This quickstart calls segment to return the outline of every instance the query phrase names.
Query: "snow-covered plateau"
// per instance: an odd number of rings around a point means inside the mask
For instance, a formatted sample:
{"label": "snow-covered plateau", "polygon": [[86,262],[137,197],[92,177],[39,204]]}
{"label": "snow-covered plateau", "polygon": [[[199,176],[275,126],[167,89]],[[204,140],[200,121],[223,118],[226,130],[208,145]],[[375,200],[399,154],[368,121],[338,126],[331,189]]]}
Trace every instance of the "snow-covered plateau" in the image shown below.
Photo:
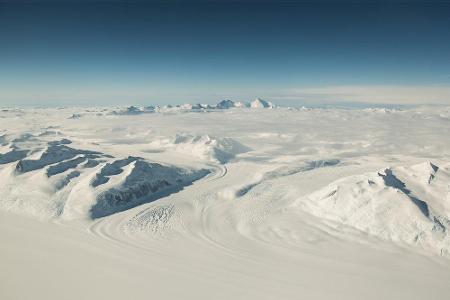
{"label": "snow-covered plateau", "polygon": [[282,108],[260,98],[248,103],[223,100],[216,105],[196,104],[148,107],[0,109],[0,299],[360,299],[450,299],[450,107],[420,107],[405,109],[309,109]]}

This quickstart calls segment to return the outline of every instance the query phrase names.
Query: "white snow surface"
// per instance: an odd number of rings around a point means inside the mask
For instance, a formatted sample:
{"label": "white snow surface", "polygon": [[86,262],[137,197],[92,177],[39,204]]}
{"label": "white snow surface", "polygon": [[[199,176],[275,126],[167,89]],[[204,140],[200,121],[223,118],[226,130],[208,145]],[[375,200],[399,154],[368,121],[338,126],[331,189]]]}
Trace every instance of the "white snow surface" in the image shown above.
{"label": "white snow surface", "polygon": [[[202,104],[159,107],[29,109],[2,109],[0,115],[0,299],[282,299],[447,299],[450,294],[450,126],[449,108],[431,107],[400,109],[245,109],[248,105],[229,100],[212,107]],[[275,108],[271,103],[256,98],[249,108]]]}

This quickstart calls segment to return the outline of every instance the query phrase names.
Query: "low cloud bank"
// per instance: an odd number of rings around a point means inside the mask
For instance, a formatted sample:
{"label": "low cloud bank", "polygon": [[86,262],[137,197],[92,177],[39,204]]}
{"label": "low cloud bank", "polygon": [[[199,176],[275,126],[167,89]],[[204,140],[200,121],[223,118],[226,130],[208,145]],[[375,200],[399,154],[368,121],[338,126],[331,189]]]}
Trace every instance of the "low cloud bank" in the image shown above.
{"label": "low cloud bank", "polygon": [[356,86],[349,85],[347,86],[330,86],[293,89],[277,98],[289,101],[301,101],[314,103],[321,102],[329,103],[338,102],[373,103],[378,104],[418,105],[424,105],[441,104],[450,105],[450,86],[405,86],[383,85],[378,85]]}

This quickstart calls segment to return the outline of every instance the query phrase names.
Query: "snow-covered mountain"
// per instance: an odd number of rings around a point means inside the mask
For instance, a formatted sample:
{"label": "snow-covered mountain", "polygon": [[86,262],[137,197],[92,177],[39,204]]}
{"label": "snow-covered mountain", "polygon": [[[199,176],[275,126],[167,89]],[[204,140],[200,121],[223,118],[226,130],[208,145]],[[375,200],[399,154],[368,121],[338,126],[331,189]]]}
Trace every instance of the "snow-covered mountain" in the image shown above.
{"label": "snow-covered mountain", "polygon": [[431,162],[425,162],[420,164],[409,167],[386,168],[378,172],[347,177],[339,180],[297,201],[296,205],[320,218],[328,219],[335,222],[333,226],[347,225],[380,238],[411,245],[442,255],[450,255],[450,206],[448,190],[450,182],[450,164],[438,166]]}
{"label": "snow-covered mountain", "polygon": [[7,165],[1,172],[1,179],[0,192],[5,195],[0,203],[0,207],[19,212],[32,214],[40,218],[99,218],[147,202],[156,200],[160,197],[176,192],[209,173],[206,169],[198,170],[186,169],[150,162],[138,157],[129,156],[123,159],[117,159],[110,155],[95,151],[78,149],[67,146],[72,141],[64,139],[50,142],[43,150],[17,148],[10,151],[0,156],[0,164]]}
{"label": "snow-covered mountain", "polygon": [[220,102],[216,104],[215,108],[222,109],[227,109],[235,107],[235,105],[234,101],[230,100],[224,100],[220,101]]}
{"label": "snow-covered mountain", "polygon": [[251,108],[274,108],[274,106],[271,102],[263,100],[259,98],[257,98],[251,102],[250,105]]}
{"label": "snow-covered mountain", "polygon": [[[179,105],[151,106],[141,107],[135,106],[131,106],[117,109],[112,111],[111,114],[116,115],[137,115],[149,113],[160,112],[164,113],[182,111],[180,112],[193,111],[193,112],[200,111],[204,111],[220,109],[245,108],[275,108],[276,106],[270,102],[257,98],[249,103],[244,102],[240,101],[233,101],[228,99],[219,101],[216,105],[202,104],[198,103],[194,104],[187,103]],[[77,114],[76,116],[71,118],[77,118],[82,115]]]}

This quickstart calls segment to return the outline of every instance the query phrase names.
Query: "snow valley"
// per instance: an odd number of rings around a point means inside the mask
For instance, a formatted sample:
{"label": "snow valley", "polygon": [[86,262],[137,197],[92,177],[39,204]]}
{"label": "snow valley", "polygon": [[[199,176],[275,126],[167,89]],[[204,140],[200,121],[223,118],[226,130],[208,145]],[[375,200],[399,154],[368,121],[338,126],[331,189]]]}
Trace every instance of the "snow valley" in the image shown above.
{"label": "snow valley", "polygon": [[0,263],[2,267],[0,293],[1,299],[111,299],[156,297],[166,299],[399,299],[449,298],[450,291],[450,107],[420,107],[408,109],[335,109],[281,108],[259,98],[248,104],[224,99],[216,105],[188,104],[178,106],[93,108],[4,109],[0,111]]}

